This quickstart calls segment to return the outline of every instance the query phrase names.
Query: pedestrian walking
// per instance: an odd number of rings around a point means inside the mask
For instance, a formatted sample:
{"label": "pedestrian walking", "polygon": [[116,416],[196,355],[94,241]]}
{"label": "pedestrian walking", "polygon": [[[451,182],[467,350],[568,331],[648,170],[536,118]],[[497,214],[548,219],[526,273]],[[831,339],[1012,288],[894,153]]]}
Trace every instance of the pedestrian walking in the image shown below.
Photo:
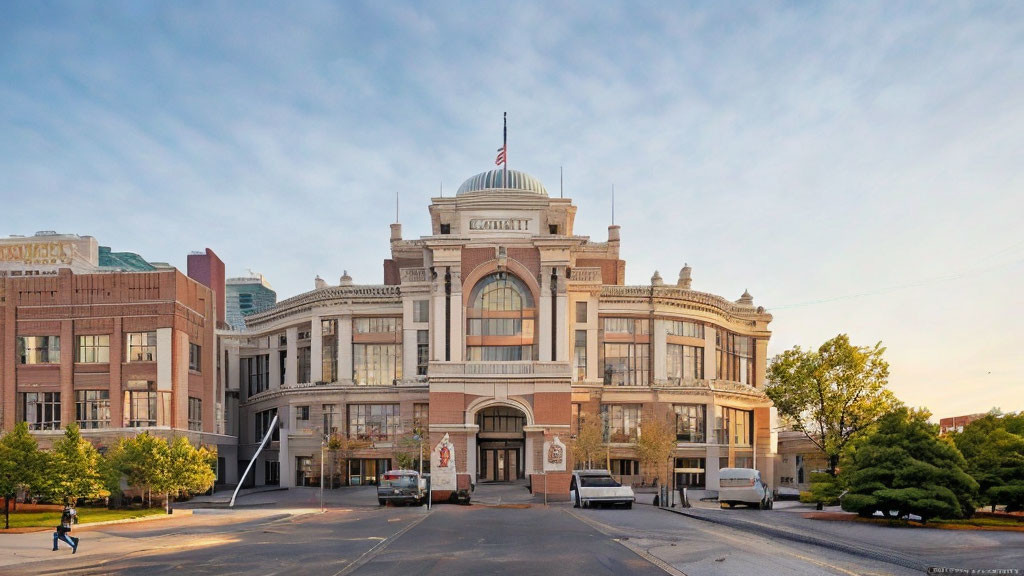
{"label": "pedestrian walking", "polygon": [[60,523],[53,534],[53,551],[58,551],[58,540],[61,540],[71,546],[73,554],[77,552],[79,542],[79,538],[75,537],[71,537],[68,535],[72,530],[72,526],[77,520],[77,512],[71,504],[66,504],[62,512]]}

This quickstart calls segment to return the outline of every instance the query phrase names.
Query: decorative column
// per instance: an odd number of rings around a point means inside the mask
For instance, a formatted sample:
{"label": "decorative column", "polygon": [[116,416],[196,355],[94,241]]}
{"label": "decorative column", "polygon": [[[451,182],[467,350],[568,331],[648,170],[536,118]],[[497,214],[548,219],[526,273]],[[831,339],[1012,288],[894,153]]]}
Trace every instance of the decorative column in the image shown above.
{"label": "decorative column", "polygon": [[464,357],[463,354],[464,349],[463,326],[463,300],[462,285],[461,266],[452,266],[450,271],[451,279],[451,284],[450,337],[450,353],[451,361],[456,362],[462,362]]}
{"label": "decorative column", "polygon": [[551,352],[551,334],[552,328],[551,321],[552,307],[553,305],[551,293],[551,267],[543,266],[541,267],[540,300],[538,308],[538,323],[539,336],[538,341],[540,361],[552,361]]}
{"label": "decorative column", "polygon": [[552,360],[563,361],[569,361],[568,345],[569,341],[569,321],[568,304],[567,281],[565,274],[565,267],[560,265],[557,269],[558,278],[557,283],[557,291],[555,299],[556,313],[556,357]]}
{"label": "decorative column", "polygon": [[652,339],[651,354],[653,365],[653,377],[655,381],[664,380],[668,377],[667,370],[667,332],[666,321],[661,319],[654,319],[652,329]]}
{"label": "decorative column", "polygon": [[338,318],[337,333],[338,375],[336,380],[340,383],[351,383],[353,376],[353,359],[352,336],[353,328],[351,311]]}

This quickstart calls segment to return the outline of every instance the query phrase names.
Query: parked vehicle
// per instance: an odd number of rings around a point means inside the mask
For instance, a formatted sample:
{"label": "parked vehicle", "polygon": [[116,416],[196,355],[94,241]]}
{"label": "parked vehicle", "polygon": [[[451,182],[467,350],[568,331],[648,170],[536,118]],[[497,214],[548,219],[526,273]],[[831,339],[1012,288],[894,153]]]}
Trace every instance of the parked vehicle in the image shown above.
{"label": "parked vehicle", "polygon": [[378,503],[383,506],[389,503],[399,503],[421,505],[425,502],[427,495],[426,481],[416,470],[392,470],[384,474],[377,489]]}
{"label": "parked vehicle", "polygon": [[632,508],[635,498],[632,488],[628,486],[624,486],[612,478],[609,472],[605,470],[577,470],[572,473],[570,484],[570,497],[575,507],[588,507],[598,505],[622,505],[628,509]]}
{"label": "parked vehicle", "polygon": [[722,468],[719,472],[719,502],[722,507],[731,507],[737,504],[745,504],[749,506],[755,506],[763,510],[771,509],[773,505],[772,490],[762,481],[759,470],[746,468]]}

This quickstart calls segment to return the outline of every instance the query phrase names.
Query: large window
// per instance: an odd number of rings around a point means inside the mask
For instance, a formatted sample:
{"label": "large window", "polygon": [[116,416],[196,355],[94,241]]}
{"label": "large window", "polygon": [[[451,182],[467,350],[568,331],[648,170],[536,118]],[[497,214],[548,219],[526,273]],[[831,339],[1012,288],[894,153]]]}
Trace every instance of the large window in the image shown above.
{"label": "large window", "polygon": [[134,390],[125,390],[124,395],[124,419],[126,427],[140,427],[171,426],[171,393],[153,391],[153,382],[139,381],[130,381],[126,384],[130,388],[143,388]]}
{"label": "large window", "polygon": [[480,428],[478,432],[485,433],[501,433],[522,434],[525,423],[525,415],[520,411],[514,408],[508,407],[497,406],[481,410],[477,416],[477,423]]}
{"label": "large window", "polygon": [[356,385],[379,386],[392,385],[396,379],[402,379],[402,367],[401,346],[397,344],[353,344],[353,380]]}
{"label": "large window", "polygon": [[202,401],[200,398],[188,397],[188,426],[189,430],[198,431],[202,431]]}
{"label": "large window", "polygon": [[622,334],[645,335],[649,335],[649,321],[645,319],[623,318],[610,318],[604,318],[603,326],[605,334]]}
{"label": "large window", "polygon": [[[274,418],[277,414],[277,407],[272,409],[261,411],[255,413],[255,442],[260,444],[269,429]],[[280,441],[280,425],[274,427],[271,437],[271,441]]]}
{"label": "large window", "polygon": [[601,414],[604,421],[605,441],[612,443],[620,443],[635,442],[637,438],[637,430],[640,424],[641,412],[641,405],[637,404],[607,405],[601,405]]}
{"label": "large window", "polygon": [[156,361],[157,353],[157,340],[155,331],[148,332],[126,333],[127,355],[126,362],[149,362]]}
{"label": "large window", "polygon": [[426,375],[429,367],[429,331],[425,330],[417,330],[417,375]]}
{"label": "large window", "polygon": [[429,424],[429,404],[425,403],[418,403],[413,406],[414,411],[413,420],[413,426],[422,433],[426,431]]}
{"label": "large window", "polygon": [[575,330],[574,355],[575,378],[578,382],[586,379],[587,365],[587,330]]}
{"label": "large window", "polygon": [[327,382],[335,382],[337,379],[337,319],[322,320],[322,381]]}
{"label": "large window", "polygon": [[418,323],[422,322],[424,323],[429,321],[429,300],[417,300],[413,302],[413,321]]}
{"label": "large window", "polygon": [[108,390],[80,390],[75,392],[76,398],[75,406],[76,410],[76,420],[79,427],[85,429],[106,428],[110,427],[110,402]]}
{"label": "large window", "polygon": [[21,394],[21,404],[23,418],[30,430],[59,430],[61,426],[61,394],[57,392],[29,392]]}
{"label": "large window", "polygon": [[243,358],[241,368],[246,375],[248,384],[248,396],[253,396],[267,390],[269,386],[269,355],[261,355],[248,358]]}
{"label": "large window", "polygon": [[706,405],[700,404],[683,404],[674,406],[676,417],[676,438],[678,442],[702,443],[706,441]]}
{"label": "large window", "polygon": [[587,301],[577,301],[575,305],[575,322],[584,324],[587,322],[588,310]]}
{"label": "large window", "polygon": [[646,386],[649,382],[649,344],[620,344],[605,343],[604,348],[605,367],[604,380],[606,385],[619,386]]}
{"label": "large window", "polygon": [[307,346],[297,348],[297,383],[309,383],[311,380],[311,347]]}
{"label": "large window", "polygon": [[323,420],[323,429],[325,434],[330,435],[337,434],[342,425],[341,414],[337,412],[337,406],[334,404],[322,404]]}
{"label": "large window", "polygon": [[666,371],[668,378],[686,380],[703,378],[703,361],[704,351],[703,347],[672,344],[667,344]]}
{"label": "large window", "polygon": [[717,375],[718,379],[734,381],[754,386],[754,341],[752,337],[738,335],[719,329],[716,333],[717,365]]}
{"label": "large window", "polygon": [[80,363],[109,363],[109,335],[81,335],[77,337],[77,354],[76,361]]}
{"label": "large window", "polygon": [[60,362],[60,336],[26,336],[16,338],[16,352],[20,364],[34,365],[37,364],[56,364]]}
{"label": "large window", "polygon": [[349,404],[348,409],[348,429],[349,437],[362,440],[394,440],[401,430],[398,404]]}
{"label": "large window", "polygon": [[741,446],[751,446],[753,441],[753,412],[720,406],[715,406],[715,443]]}
{"label": "large window", "polygon": [[356,334],[402,333],[402,319],[398,317],[376,317],[374,318],[355,318],[353,321],[353,329]]}
{"label": "large window", "polygon": [[687,337],[704,338],[704,328],[702,324],[684,321],[670,321],[667,325],[667,335]]}
{"label": "large window", "polygon": [[467,310],[466,331],[467,361],[515,361],[532,360],[536,357],[534,344],[536,315],[532,295],[527,287],[520,279],[506,273],[496,273],[481,279],[474,287],[470,295],[470,306]]}

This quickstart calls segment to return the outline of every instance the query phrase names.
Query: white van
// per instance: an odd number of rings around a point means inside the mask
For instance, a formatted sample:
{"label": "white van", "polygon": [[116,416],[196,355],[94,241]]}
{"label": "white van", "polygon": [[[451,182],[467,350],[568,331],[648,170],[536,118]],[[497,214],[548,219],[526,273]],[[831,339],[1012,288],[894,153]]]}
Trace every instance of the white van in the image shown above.
{"label": "white van", "polygon": [[745,504],[749,506],[756,506],[762,510],[771,509],[774,505],[770,488],[762,481],[759,470],[746,468],[722,468],[719,472],[719,501],[722,507],[731,507],[737,504]]}

